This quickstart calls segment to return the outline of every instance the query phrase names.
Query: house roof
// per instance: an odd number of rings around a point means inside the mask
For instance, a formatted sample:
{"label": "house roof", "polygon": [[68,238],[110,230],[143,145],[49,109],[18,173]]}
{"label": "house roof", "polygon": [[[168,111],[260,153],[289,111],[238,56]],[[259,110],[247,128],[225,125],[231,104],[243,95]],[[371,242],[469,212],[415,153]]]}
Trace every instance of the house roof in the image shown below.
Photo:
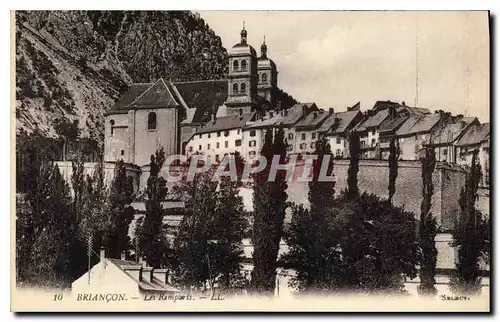
{"label": "house roof", "polygon": [[381,124],[379,128],[379,132],[383,133],[384,132],[392,132],[398,129],[407,119],[406,117],[395,117],[397,118],[388,119],[390,118],[385,119]]}
{"label": "house roof", "polygon": [[310,113],[303,119],[296,124],[296,128],[301,129],[311,129],[318,128],[330,114],[327,111],[321,110],[317,111],[314,111]]}
{"label": "house roof", "polygon": [[441,118],[440,114],[426,114],[428,115],[416,116],[410,117],[407,122],[402,125],[396,133],[397,136],[402,136],[415,134],[423,132],[430,132],[433,127],[438,124]]}
{"label": "house roof", "polygon": [[369,116],[365,121],[361,123],[356,127],[356,131],[362,131],[366,130],[371,127],[379,127],[384,120],[389,116],[389,110],[387,109],[381,109],[383,110],[378,110],[375,115]]}
{"label": "house roof", "polygon": [[112,263],[116,266],[128,276],[136,282],[140,288],[147,291],[166,292],[171,292],[175,293],[180,292],[178,289],[171,285],[164,282],[153,276],[150,283],[146,281],[137,279],[137,277],[131,274],[128,274],[126,268],[128,266],[139,266],[143,264],[133,261],[125,260],[110,258],[106,258],[106,260]]}
{"label": "house roof", "polygon": [[313,103],[307,103],[305,104],[299,103],[296,104],[287,109],[286,115],[284,115],[280,122],[280,124],[286,126],[290,126],[295,124],[300,121],[300,120],[303,116],[303,106],[307,107],[306,108],[306,116],[308,112],[315,108],[315,104]]}
{"label": "house roof", "polygon": [[187,106],[187,117],[185,121],[188,123],[201,123],[208,122],[211,118],[211,113],[217,113],[218,108],[226,101],[228,95],[227,80],[222,79],[220,80],[208,80],[204,81],[182,82],[173,83],[173,85]]}
{"label": "house roof", "polygon": [[461,146],[474,145],[479,144],[488,139],[490,135],[490,123],[485,123],[483,124],[478,124],[470,127],[458,141],[455,145]]}
{"label": "house roof", "polygon": [[461,136],[468,128],[472,123],[477,121],[477,118],[473,117],[464,117],[453,123],[449,123],[438,132],[433,134],[431,139],[434,144],[448,144],[452,143],[456,140],[461,137]]}
{"label": "house roof", "polygon": [[246,123],[254,117],[255,113],[247,113],[239,115],[233,115],[217,118],[216,117],[215,122],[210,121],[205,124],[196,134],[200,134],[213,132],[233,129],[245,127]]}
{"label": "house roof", "polygon": [[326,132],[330,134],[344,133],[356,117],[358,115],[362,113],[358,110],[352,110],[348,111],[335,113],[329,116],[322,125],[319,130],[321,132]]}

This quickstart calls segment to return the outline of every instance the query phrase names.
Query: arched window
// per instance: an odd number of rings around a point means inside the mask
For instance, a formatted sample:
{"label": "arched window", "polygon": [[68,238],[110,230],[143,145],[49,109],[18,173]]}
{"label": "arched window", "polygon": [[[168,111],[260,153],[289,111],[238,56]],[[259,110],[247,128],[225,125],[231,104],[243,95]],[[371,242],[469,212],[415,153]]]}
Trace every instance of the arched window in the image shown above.
{"label": "arched window", "polygon": [[234,60],[233,65],[233,70],[237,71],[239,68],[239,64],[238,60]]}
{"label": "arched window", "polygon": [[115,122],[114,120],[110,120],[110,135],[113,136],[114,132],[114,128]]}
{"label": "arched window", "polygon": [[262,75],[262,82],[265,82],[263,83],[267,82],[267,75],[268,74],[264,73]]}
{"label": "arched window", "polygon": [[156,125],[157,121],[156,114],[155,112],[150,112],[148,115],[148,130],[154,130],[156,129]]}
{"label": "arched window", "polygon": [[240,88],[240,92],[242,93],[246,93],[246,85],[245,83],[241,83]]}
{"label": "arched window", "polygon": [[246,60],[242,60],[241,65],[241,70],[246,71],[247,69],[247,64]]}
{"label": "arched window", "polygon": [[236,83],[234,83],[232,87],[233,91],[233,93],[238,93],[238,84]]}

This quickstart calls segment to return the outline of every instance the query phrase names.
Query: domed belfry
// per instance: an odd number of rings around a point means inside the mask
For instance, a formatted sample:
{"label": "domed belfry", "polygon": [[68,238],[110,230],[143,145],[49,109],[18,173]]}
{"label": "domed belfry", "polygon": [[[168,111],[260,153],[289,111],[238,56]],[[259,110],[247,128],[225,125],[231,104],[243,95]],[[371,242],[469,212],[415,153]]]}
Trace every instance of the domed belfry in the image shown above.
{"label": "domed belfry", "polygon": [[237,113],[241,110],[244,114],[255,110],[259,112],[261,108],[261,104],[259,104],[258,91],[257,55],[255,49],[247,43],[247,32],[243,23],[243,28],[240,34],[241,38],[239,43],[235,44],[228,52],[229,65],[228,80],[228,96],[225,103],[229,115],[233,115]]}
{"label": "domed belfry", "polygon": [[265,35],[261,47],[261,54],[258,60],[257,64],[258,80],[258,95],[264,98],[271,103],[272,107],[276,107],[276,103],[277,99],[276,95],[277,85],[277,78],[278,74],[276,64],[272,60],[268,58],[267,52],[268,48],[265,42]]}

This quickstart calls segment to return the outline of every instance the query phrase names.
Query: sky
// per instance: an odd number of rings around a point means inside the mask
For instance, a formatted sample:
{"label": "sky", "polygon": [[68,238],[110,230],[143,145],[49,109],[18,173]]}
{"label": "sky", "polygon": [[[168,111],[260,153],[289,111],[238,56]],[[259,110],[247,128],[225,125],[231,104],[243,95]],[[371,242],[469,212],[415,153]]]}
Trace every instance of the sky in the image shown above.
{"label": "sky", "polygon": [[418,106],[428,108],[432,111],[442,109],[452,113],[478,117],[481,122],[489,122],[489,76],[489,32],[487,12],[442,11],[438,12],[365,11],[200,11],[200,15],[221,38],[225,48],[229,49],[240,40],[240,31],[244,20],[248,36],[248,41],[259,53],[264,34],[268,48],[268,56],[278,65],[278,86],[302,102],[314,102],[321,108],[333,107],[337,111],[342,111],[360,101],[362,110],[371,109],[377,100],[388,100],[405,103],[410,106],[415,106],[418,87]]}

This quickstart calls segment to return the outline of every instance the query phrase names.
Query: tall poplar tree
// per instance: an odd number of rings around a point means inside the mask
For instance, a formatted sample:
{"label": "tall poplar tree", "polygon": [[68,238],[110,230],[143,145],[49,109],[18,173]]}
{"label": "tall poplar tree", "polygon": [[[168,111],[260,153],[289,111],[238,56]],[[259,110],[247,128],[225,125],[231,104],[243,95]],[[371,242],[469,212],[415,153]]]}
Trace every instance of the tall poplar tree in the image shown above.
{"label": "tall poplar tree", "polygon": [[141,256],[145,256],[147,264],[156,268],[165,267],[166,263],[164,262],[165,254],[168,250],[168,243],[165,232],[163,222],[164,211],[160,203],[166,198],[167,193],[166,180],[160,174],[165,158],[165,153],[163,147],[150,157],[150,175],[147,182],[146,195],[147,193],[146,208],[146,212],[141,229],[142,234],[139,238]]}
{"label": "tall poplar tree", "polygon": [[421,159],[422,193],[422,199],[419,226],[419,242],[421,250],[420,272],[420,284],[418,290],[421,295],[435,295],[438,291],[435,287],[435,280],[437,256],[437,250],[435,242],[435,238],[437,233],[437,225],[436,218],[432,215],[431,208],[431,204],[434,188],[432,180],[432,176],[435,169],[436,164],[435,149],[428,146],[425,150],[425,157]]}
{"label": "tall poplar tree", "polygon": [[351,131],[350,135],[349,144],[349,150],[350,162],[348,170],[347,186],[347,195],[349,199],[353,199],[359,196],[358,179],[359,166],[360,154],[361,153],[360,148],[360,139],[358,133],[355,131]]}
{"label": "tall poplar tree", "polygon": [[335,213],[334,199],[335,195],[335,181],[323,181],[320,175],[322,166],[326,165],[326,175],[330,177],[333,173],[333,156],[326,138],[322,137],[317,142],[314,154],[319,157],[313,162],[312,173],[312,179],[309,183],[309,190],[308,197],[310,209],[305,209],[301,206],[292,206],[293,214],[291,228],[286,238],[289,251],[284,260],[298,272],[293,283],[302,291],[314,293],[334,290],[337,281],[340,268],[340,255],[336,247],[339,242],[337,232],[331,229],[329,222],[334,221]]}
{"label": "tall poplar tree", "polygon": [[133,184],[131,179],[127,177],[125,165],[122,159],[115,164],[114,178],[111,183],[109,195],[109,204],[110,222],[107,230],[105,234],[107,238],[105,239],[107,256],[114,258],[121,258],[121,251],[128,251],[130,239],[128,235],[129,227],[134,217],[134,210],[131,204],[135,197],[134,192]]}
{"label": "tall poplar tree", "polygon": [[388,161],[389,169],[389,183],[388,187],[389,195],[388,199],[389,203],[392,203],[392,200],[395,193],[396,185],[396,181],[398,173],[398,160],[400,155],[399,142],[394,136],[390,142],[390,152]]}
{"label": "tall poplar tree", "polygon": [[276,263],[278,255],[280,241],[283,234],[283,226],[285,214],[287,195],[286,190],[288,185],[287,184],[284,171],[279,171],[273,181],[268,181],[272,160],[275,155],[279,156],[280,163],[284,163],[286,158],[286,145],[283,128],[279,128],[274,136],[272,128],[268,130],[265,135],[265,141],[260,155],[267,159],[267,164],[265,169],[254,176],[254,189],[253,193],[254,201],[254,217],[252,242],[254,247],[253,258],[254,267],[251,274],[251,287],[253,291],[261,295],[272,295],[275,287],[276,273]]}
{"label": "tall poplar tree", "polygon": [[458,254],[457,273],[451,281],[450,286],[454,292],[462,294],[472,294],[480,292],[481,286],[481,277],[479,261],[483,252],[489,243],[489,239],[484,233],[487,229],[487,222],[482,216],[481,212],[477,210],[475,205],[477,197],[477,193],[481,176],[481,167],[478,161],[478,150],[475,150],[472,157],[470,171],[467,175],[465,184],[461,191],[459,200],[460,212],[453,233],[453,239],[452,246],[458,247]]}

